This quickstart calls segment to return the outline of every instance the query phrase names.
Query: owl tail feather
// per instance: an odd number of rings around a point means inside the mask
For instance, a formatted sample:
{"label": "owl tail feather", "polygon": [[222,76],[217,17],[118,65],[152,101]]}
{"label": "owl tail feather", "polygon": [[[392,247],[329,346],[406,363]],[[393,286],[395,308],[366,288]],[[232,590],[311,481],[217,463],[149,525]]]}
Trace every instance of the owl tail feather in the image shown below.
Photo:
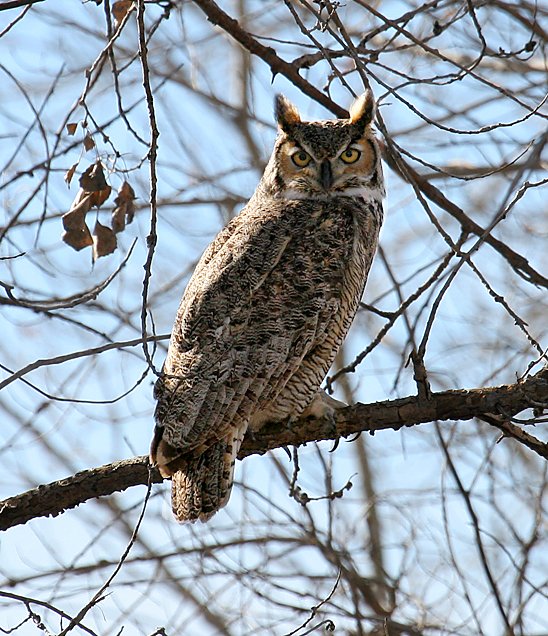
{"label": "owl tail feather", "polygon": [[221,508],[228,502],[233,484],[235,461],[245,433],[245,428],[235,430],[199,455],[185,459],[185,466],[172,474],[172,486],[171,493],[173,513],[179,522],[207,521]]}

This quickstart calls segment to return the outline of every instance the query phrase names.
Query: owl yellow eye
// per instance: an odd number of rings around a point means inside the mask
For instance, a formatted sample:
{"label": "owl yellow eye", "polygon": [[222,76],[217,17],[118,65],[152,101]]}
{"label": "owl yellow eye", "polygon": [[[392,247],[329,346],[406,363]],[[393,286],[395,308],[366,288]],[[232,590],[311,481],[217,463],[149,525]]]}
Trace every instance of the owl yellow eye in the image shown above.
{"label": "owl yellow eye", "polygon": [[352,148],[348,148],[340,155],[340,159],[344,162],[348,164],[354,163],[361,157],[361,152]]}
{"label": "owl yellow eye", "polygon": [[311,159],[310,155],[304,151],[300,150],[292,155],[291,158],[294,164],[299,167],[306,167],[310,163]]}

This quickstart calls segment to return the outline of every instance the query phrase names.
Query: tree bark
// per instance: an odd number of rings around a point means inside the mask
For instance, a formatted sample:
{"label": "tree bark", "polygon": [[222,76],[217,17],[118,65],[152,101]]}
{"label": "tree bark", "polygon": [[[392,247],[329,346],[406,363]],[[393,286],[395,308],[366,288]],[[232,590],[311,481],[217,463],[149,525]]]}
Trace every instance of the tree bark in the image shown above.
{"label": "tree bark", "polygon": [[[511,418],[527,408],[542,409],[548,405],[548,368],[543,368],[539,373],[515,384],[469,390],[456,390],[434,393],[427,399],[411,396],[399,399],[368,404],[356,404],[337,411],[332,418],[302,418],[292,423],[270,423],[254,435],[247,435],[239,454],[239,460],[253,454],[263,454],[269,450],[292,445],[297,446],[316,441],[335,440],[367,431],[372,434],[379,430],[390,429],[396,430],[434,421],[460,421],[478,418],[501,430],[503,435],[511,437],[548,460],[548,445],[511,422]],[[80,472],[65,479],[43,485],[0,502],[0,531],[41,516],[55,516],[88,500],[122,491],[132,486],[163,482],[156,468],[150,467],[147,456],[139,456]]]}

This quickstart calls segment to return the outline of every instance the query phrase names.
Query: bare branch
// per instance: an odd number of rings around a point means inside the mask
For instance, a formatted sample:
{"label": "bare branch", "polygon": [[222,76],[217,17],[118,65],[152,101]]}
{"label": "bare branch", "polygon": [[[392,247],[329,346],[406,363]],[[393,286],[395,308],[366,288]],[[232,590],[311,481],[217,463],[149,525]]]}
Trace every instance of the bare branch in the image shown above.
{"label": "bare branch", "polygon": [[0,3],[0,11],[16,8],[27,7],[25,6],[36,4],[45,0],[5,0]]}
{"label": "bare branch", "polygon": [[[271,423],[253,435],[245,437],[238,459],[289,445],[299,446],[309,442],[336,439],[360,433],[389,429],[395,430],[434,421],[467,420],[474,418],[487,419],[495,414],[511,417],[535,404],[548,404],[548,368],[517,384],[471,390],[459,390],[433,393],[427,401],[414,396],[369,404],[355,404],[337,412],[333,421],[326,419],[302,419],[290,425]],[[122,491],[136,485],[147,485],[149,478],[148,457],[141,456],[77,473],[71,477],[42,486],[0,502],[0,531],[40,516],[55,516],[88,500]],[[535,444],[526,444],[541,456],[548,459],[548,445],[537,440]],[[160,483],[162,479],[156,470],[151,470],[151,483]]]}

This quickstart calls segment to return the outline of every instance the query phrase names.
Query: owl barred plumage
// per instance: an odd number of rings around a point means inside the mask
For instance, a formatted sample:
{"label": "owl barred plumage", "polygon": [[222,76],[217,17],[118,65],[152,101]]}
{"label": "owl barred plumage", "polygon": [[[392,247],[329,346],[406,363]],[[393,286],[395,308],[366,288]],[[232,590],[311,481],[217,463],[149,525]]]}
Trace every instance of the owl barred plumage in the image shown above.
{"label": "owl barred plumage", "polygon": [[232,485],[235,459],[247,429],[258,430],[265,422],[297,417],[312,405],[332,408],[320,388],[355,315],[377,245],[382,218],[383,180],[378,147],[371,129],[375,106],[369,91],[353,103],[350,119],[303,122],[296,108],[281,95],[275,101],[279,130],[274,149],[259,185],[245,208],[223,229],[204,252],[187,287],[178,310],[162,375],[156,383],[156,425],[150,458],[164,476],[172,478],[172,507],[178,521],[207,520],[227,502]]}

